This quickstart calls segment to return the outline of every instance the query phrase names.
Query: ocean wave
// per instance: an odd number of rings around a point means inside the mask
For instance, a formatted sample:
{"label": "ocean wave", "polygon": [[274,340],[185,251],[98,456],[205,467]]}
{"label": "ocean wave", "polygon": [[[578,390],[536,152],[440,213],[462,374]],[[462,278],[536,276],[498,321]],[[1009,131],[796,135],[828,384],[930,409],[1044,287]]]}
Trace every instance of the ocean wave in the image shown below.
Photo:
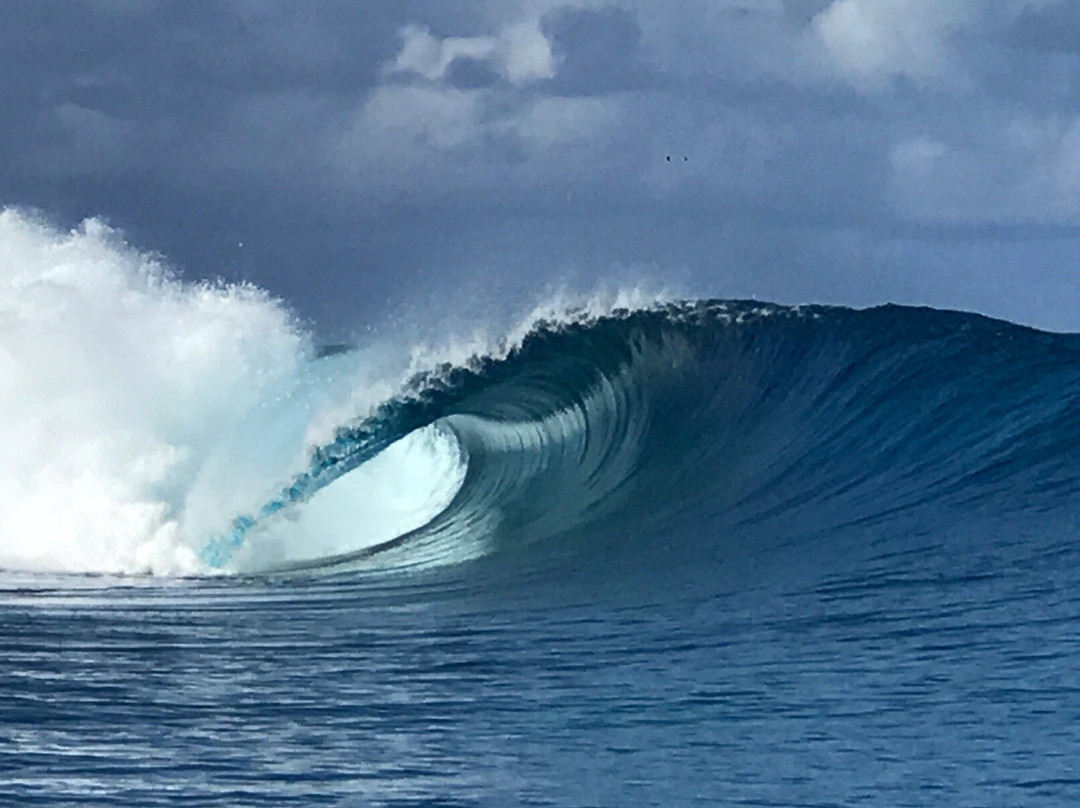
{"label": "ocean wave", "polygon": [[660,541],[686,523],[713,536],[750,524],[777,533],[819,533],[856,525],[869,526],[921,510],[936,519],[982,505],[1005,511],[1039,506],[1051,491],[1060,504],[1080,487],[1077,451],[1069,437],[1077,434],[1078,341],[972,315],[891,306],[862,311],[827,307],[784,307],[747,302],[691,301],[587,317],[540,321],[512,350],[416,376],[370,418],[343,428],[313,454],[311,466],[256,516],[243,520],[228,541],[235,546],[258,541],[251,528],[283,511],[315,508],[319,490],[364,468],[381,448],[432,424],[455,435],[465,473],[450,502],[421,527],[347,553],[284,565],[288,567],[393,566],[440,563],[521,548],[555,539],[572,548],[616,539],[623,544]]}
{"label": "ocean wave", "polygon": [[1080,341],[968,314],[891,306],[865,310],[716,300],[665,302],[643,295],[552,305],[496,339],[449,341],[441,351],[389,344],[320,350],[280,303],[251,286],[187,285],[94,221],[66,234],[14,211],[0,213],[0,240],[7,248],[0,284],[0,568],[183,575],[294,570],[410,569],[527,552],[565,559],[615,546],[632,553],[677,542],[686,524],[699,542],[753,526],[757,536],[821,535],[854,525],[870,528],[912,513],[924,519],[1069,508],[1080,485]]}

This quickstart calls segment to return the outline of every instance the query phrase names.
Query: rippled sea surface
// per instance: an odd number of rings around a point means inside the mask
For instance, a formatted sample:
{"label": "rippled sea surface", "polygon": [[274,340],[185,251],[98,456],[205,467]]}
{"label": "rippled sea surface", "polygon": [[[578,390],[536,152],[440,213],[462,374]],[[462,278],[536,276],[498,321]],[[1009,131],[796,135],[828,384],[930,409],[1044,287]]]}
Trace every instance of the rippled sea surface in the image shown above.
{"label": "rippled sea surface", "polygon": [[1046,523],[1041,541],[997,520],[927,537],[896,531],[883,553],[868,532],[836,544],[822,538],[751,552],[719,539],[709,553],[686,559],[675,534],[646,559],[609,552],[538,564],[520,558],[483,561],[436,573],[215,580],[6,577],[0,603],[0,802],[12,805],[972,805],[1071,805],[1080,802],[1080,593],[1067,525]]}

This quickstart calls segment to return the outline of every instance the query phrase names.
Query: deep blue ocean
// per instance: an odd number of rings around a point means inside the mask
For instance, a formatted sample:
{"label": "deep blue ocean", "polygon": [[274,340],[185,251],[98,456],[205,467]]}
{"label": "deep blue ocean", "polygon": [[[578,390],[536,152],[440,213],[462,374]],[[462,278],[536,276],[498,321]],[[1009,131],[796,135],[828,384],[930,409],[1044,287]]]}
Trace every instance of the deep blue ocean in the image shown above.
{"label": "deep blue ocean", "polygon": [[[153,429],[106,430],[104,394],[86,404],[96,420],[62,445],[82,447],[75,461],[40,471],[23,456],[19,492],[43,506],[18,522],[12,485],[0,486],[4,573],[0,573],[0,804],[15,806],[1075,806],[1080,793],[1080,336],[1049,334],[975,315],[895,306],[861,310],[693,300],[536,319],[519,339],[417,367],[363,407],[320,408],[326,391],[367,360],[363,345],[310,351],[288,372],[292,393],[272,385],[225,428],[199,431],[189,412],[219,401],[184,389],[159,396]],[[150,434],[169,436],[168,447],[214,446],[205,452],[123,454]],[[225,343],[185,341],[176,362],[209,363]],[[7,435],[68,435],[27,416]],[[284,435],[306,446],[298,463],[271,449]],[[335,412],[312,444],[308,412]],[[97,532],[65,527],[57,515],[69,508]],[[172,364],[171,384],[195,380],[197,371]],[[80,504],[94,497],[120,503],[102,514]],[[114,552],[109,537],[145,536],[127,543]],[[145,471],[152,455],[169,473]],[[144,424],[134,406],[121,422]],[[232,494],[260,476],[250,495]]]}

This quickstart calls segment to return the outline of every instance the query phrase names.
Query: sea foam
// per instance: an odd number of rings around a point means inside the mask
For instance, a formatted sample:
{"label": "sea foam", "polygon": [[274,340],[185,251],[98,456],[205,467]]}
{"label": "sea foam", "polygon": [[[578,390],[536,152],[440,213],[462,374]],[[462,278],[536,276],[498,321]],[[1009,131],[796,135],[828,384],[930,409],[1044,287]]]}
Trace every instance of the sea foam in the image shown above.
{"label": "sea foam", "polygon": [[203,533],[226,524],[229,514],[252,504],[303,458],[303,436],[289,436],[272,450],[277,467],[229,451],[254,414],[268,402],[295,395],[302,370],[312,355],[311,340],[285,307],[254,286],[182,282],[154,256],[135,251],[104,223],[91,219],[67,233],[19,210],[0,211],[0,567],[30,570],[189,573],[202,569],[196,553]]}

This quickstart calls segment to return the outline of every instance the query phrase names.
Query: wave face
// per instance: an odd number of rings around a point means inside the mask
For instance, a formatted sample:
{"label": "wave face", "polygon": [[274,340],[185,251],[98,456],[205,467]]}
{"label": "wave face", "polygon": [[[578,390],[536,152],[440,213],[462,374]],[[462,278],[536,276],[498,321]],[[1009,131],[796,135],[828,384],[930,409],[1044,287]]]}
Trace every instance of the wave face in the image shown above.
{"label": "wave face", "polygon": [[[558,563],[614,549],[642,560],[693,535],[698,543],[746,529],[784,541],[848,530],[925,530],[962,519],[1071,512],[1080,481],[1080,338],[1047,334],[974,315],[890,306],[865,311],[706,300],[573,310],[530,321],[521,334],[452,361],[418,362],[388,347],[320,352],[280,305],[252,287],[187,286],[92,222],[66,235],[9,210],[0,216],[0,237],[10,250],[0,269],[0,565],[9,569],[178,574],[417,567],[453,563],[493,554],[516,554]],[[701,556],[697,545],[678,549],[689,561]]]}

